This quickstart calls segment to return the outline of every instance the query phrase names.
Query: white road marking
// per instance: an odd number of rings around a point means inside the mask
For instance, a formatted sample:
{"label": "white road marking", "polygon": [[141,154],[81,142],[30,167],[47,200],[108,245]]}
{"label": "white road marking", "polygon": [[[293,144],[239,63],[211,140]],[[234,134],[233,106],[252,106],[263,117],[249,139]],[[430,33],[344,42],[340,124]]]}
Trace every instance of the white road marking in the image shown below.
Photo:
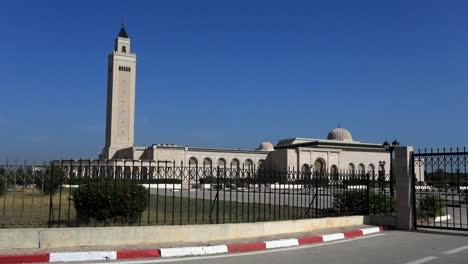
{"label": "white road marking", "polygon": [[322,235],[323,241],[326,242],[336,240],[343,239],[345,238],[344,233],[336,233],[334,234]]}
{"label": "white road marking", "polygon": [[444,254],[454,254],[468,249],[468,246],[464,246],[457,248],[443,252],[441,253]]}
{"label": "white road marking", "polygon": [[419,264],[434,260],[435,259],[436,259],[439,257],[431,256],[429,257],[428,257],[420,259],[410,262],[406,263],[407,264]]}
{"label": "white road marking", "polygon": [[371,228],[360,229],[363,233],[363,235],[366,235],[374,233],[379,233],[381,231],[379,227],[375,227]]}
{"label": "white road marking", "polygon": [[[196,257],[172,258],[157,258],[148,260],[132,261],[114,261],[111,263],[126,264],[140,264],[153,263],[176,262],[187,261],[208,259],[225,258],[254,255],[265,254],[287,251],[298,250],[317,247],[350,242],[357,240],[383,236],[387,235],[384,233],[380,233],[372,235],[363,236],[342,240],[325,243],[314,244],[306,245],[302,245],[294,247],[281,248],[264,250],[256,251],[241,253],[233,253],[217,255],[205,256]],[[94,264],[103,264],[101,262]]]}
{"label": "white road marking", "polygon": [[298,246],[299,244],[298,240],[296,239],[279,239],[281,240],[265,241],[266,248],[269,249],[285,247]]}
{"label": "white road marking", "polygon": [[59,262],[78,261],[101,260],[113,260],[117,259],[117,256],[116,251],[93,251],[89,252],[64,252],[50,253],[50,258],[49,262]]}
{"label": "white road marking", "polygon": [[170,248],[164,248],[160,249],[161,257],[176,257],[194,255],[201,255],[216,254],[225,253],[229,252],[226,245],[218,245],[216,246],[210,246],[192,247]]}

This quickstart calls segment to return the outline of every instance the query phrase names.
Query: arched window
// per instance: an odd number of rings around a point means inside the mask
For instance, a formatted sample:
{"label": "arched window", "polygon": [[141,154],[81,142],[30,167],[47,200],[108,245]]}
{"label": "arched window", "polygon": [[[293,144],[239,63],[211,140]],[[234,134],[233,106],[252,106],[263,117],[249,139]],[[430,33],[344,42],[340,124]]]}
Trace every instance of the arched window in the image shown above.
{"label": "arched window", "polygon": [[115,172],[115,178],[118,179],[122,177],[122,168],[121,166],[117,166]]}
{"label": "arched window", "polygon": [[325,171],[325,163],[323,159],[317,159],[314,163],[314,172],[318,172],[321,173]]}
{"label": "arched window", "polygon": [[197,167],[198,161],[195,157],[191,157],[189,160],[189,166],[191,167],[195,167],[196,165]]}
{"label": "arched window", "polygon": [[335,176],[339,174],[338,167],[336,165],[332,165],[330,169],[330,174],[333,176]]}
{"label": "arched window", "polygon": [[149,179],[148,175],[149,177],[148,172],[148,168],[146,167],[142,167],[141,173],[141,177],[143,180],[147,180]]}
{"label": "arched window", "polygon": [[133,170],[133,174],[132,172],[133,179],[139,179],[140,174],[140,170],[139,167],[134,167]]}
{"label": "arched window", "polygon": [[358,173],[361,174],[365,174],[365,165],[361,163],[358,165]]}
{"label": "arched window", "polygon": [[348,169],[348,173],[354,174],[355,172],[355,168],[354,164],[350,163],[349,162]]}
{"label": "arched window", "polygon": [[226,160],[222,158],[218,159],[218,166],[221,167],[225,167],[226,165]]}
{"label": "arched window", "polygon": [[368,169],[368,173],[372,175],[375,174],[375,166],[373,164],[369,164]]}
{"label": "arched window", "polygon": [[240,164],[239,160],[237,159],[233,159],[231,162],[231,167],[234,168],[239,168]]}
{"label": "arched window", "polygon": [[131,176],[131,168],[129,166],[125,166],[124,169],[124,177],[126,178],[130,178]]}
{"label": "arched window", "polygon": [[126,53],[126,46],[122,46],[122,53]]}
{"label": "arched window", "polygon": [[301,172],[302,178],[310,178],[311,171],[310,170],[310,166],[307,164],[303,164],[301,167]]}
{"label": "arched window", "polygon": [[247,159],[244,164],[246,169],[253,169],[253,161],[251,159]]}
{"label": "arched window", "polygon": [[203,162],[203,166],[206,167],[211,167],[212,165],[212,160],[209,158],[205,158]]}

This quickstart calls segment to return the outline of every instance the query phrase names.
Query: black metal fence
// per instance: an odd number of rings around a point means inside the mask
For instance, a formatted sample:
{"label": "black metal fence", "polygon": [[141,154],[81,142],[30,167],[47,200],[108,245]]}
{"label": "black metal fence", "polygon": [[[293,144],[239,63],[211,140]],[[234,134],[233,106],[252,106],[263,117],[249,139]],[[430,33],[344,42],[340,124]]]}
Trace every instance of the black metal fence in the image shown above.
{"label": "black metal fence", "polygon": [[285,220],[350,215],[391,215],[395,213],[395,185],[389,174],[357,171],[323,172],[305,171],[259,168],[205,167],[177,165],[173,162],[68,160],[52,162],[46,165],[0,165],[0,226],[4,228],[25,227],[63,227],[86,226],[210,224]]}
{"label": "black metal fence", "polygon": [[414,185],[413,206],[416,212],[415,222],[415,226],[420,227],[424,227],[461,230],[468,230],[468,157],[468,153],[465,148],[461,149],[451,149],[424,150],[413,154],[414,174],[413,173]]}

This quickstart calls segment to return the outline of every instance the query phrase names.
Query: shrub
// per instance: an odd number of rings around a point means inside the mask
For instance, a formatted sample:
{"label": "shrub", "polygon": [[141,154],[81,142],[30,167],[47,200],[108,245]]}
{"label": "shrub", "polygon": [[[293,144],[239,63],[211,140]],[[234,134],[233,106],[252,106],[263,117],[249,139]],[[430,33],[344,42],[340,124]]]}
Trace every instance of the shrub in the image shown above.
{"label": "shrub", "polygon": [[418,205],[417,203],[418,209],[418,215],[424,217],[432,217],[444,215],[442,208],[445,207],[445,201],[440,200],[437,196],[430,194],[426,194],[428,195],[421,195],[418,199]]}
{"label": "shrub", "polygon": [[63,177],[62,172],[59,167],[54,167],[48,166],[44,173],[38,173],[34,179],[34,183],[36,188],[40,190],[45,194],[54,194],[60,188],[61,182],[61,177]]}
{"label": "shrub", "polygon": [[361,192],[345,192],[334,195],[334,199],[333,204],[336,211],[340,213],[351,213],[358,214],[362,213],[381,214],[388,214],[394,211],[395,205],[396,200],[387,194],[372,193],[374,192],[369,193],[369,199],[367,202],[367,194],[365,190]]}
{"label": "shrub", "polygon": [[92,220],[99,222],[128,223],[133,223],[137,222],[142,213],[146,208],[148,204],[148,197],[147,190],[136,181],[126,180],[112,180],[105,182],[90,182],[73,191],[73,200],[79,222],[88,223]]}
{"label": "shrub", "polygon": [[396,201],[396,199],[387,194],[383,193],[370,193],[369,196],[369,213],[372,214],[381,214],[385,215],[395,211]]}

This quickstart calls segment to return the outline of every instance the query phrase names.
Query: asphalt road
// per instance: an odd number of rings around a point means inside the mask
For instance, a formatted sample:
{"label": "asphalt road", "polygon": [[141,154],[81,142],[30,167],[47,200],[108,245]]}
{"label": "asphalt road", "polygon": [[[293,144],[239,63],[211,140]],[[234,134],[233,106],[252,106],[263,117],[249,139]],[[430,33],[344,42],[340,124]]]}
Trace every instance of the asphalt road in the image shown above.
{"label": "asphalt road", "polygon": [[247,263],[263,264],[326,263],[380,263],[418,264],[423,263],[434,264],[441,263],[468,263],[468,232],[446,233],[441,233],[437,231],[431,233],[396,231],[388,231],[383,233],[350,239],[320,244],[253,252],[182,258],[134,261],[120,261],[115,263],[141,263],[180,263],[190,264]]}

